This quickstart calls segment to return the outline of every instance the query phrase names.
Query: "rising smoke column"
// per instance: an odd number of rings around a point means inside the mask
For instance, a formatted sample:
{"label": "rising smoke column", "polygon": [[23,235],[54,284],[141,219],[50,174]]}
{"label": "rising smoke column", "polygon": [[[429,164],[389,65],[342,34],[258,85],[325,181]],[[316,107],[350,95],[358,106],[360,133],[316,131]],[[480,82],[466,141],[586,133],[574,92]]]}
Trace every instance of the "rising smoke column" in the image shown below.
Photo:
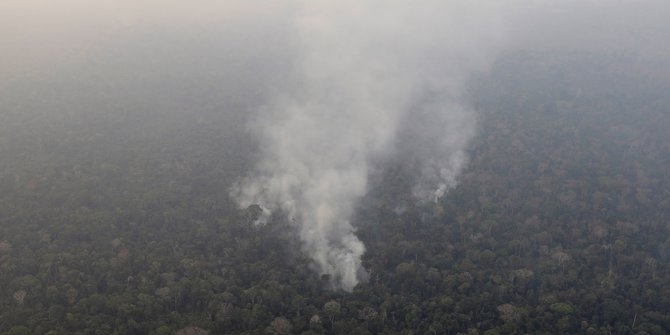
{"label": "rising smoke column", "polygon": [[[257,203],[268,211],[281,210],[289,216],[299,232],[304,250],[312,259],[317,273],[330,275],[336,287],[350,292],[366,275],[360,261],[366,247],[357,237],[350,221],[356,201],[365,194],[372,161],[380,157],[413,152],[410,158],[419,162],[416,196],[430,200],[440,196],[452,185],[465,162],[463,149],[474,132],[473,116],[462,104],[459,91],[466,75],[486,63],[489,47],[497,37],[493,17],[470,2],[429,1],[411,4],[403,1],[306,1],[296,3],[299,9],[294,20],[299,49],[293,74],[251,123],[251,128],[258,138],[262,152],[255,170],[234,188],[233,193],[242,208]],[[411,150],[414,145],[421,145],[418,151]]]}
{"label": "rising smoke column", "polygon": [[[428,93],[421,96],[420,101],[404,119],[396,137],[396,160],[400,159],[408,165],[414,176],[413,196],[421,201],[430,202],[437,202],[446,194],[448,190],[456,186],[458,177],[468,161],[465,149],[469,141],[475,135],[476,115],[472,109],[459,103],[462,99],[460,95]],[[457,92],[457,88],[452,89]]]}

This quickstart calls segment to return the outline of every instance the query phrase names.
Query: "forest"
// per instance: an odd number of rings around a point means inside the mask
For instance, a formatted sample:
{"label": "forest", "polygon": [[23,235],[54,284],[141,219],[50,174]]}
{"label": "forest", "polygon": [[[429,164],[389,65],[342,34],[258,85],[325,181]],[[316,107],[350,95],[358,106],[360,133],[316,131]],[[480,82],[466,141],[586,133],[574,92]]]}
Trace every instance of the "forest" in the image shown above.
{"label": "forest", "polygon": [[[93,72],[87,80],[29,77],[2,83],[0,133],[0,334],[454,334],[665,334],[670,332],[670,136],[670,75],[668,63],[651,63],[632,54],[583,53],[560,50],[511,52],[469,83],[468,95],[478,116],[477,134],[467,150],[471,160],[459,178],[459,184],[437,203],[418,201],[410,195],[414,176],[403,160],[391,161],[383,171],[372,177],[367,195],[357,204],[352,223],[366,248],[362,261],[369,277],[350,292],[332,289],[328,275],[317,275],[288,221],[279,217],[263,225],[255,224],[259,207],[239,208],[230,196],[229,187],[253,165],[254,142],[236,129],[240,122],[221,116],[220,109],[243,108],[238,104],[207,106],[197,115],[151,113],[143,99],[160,100],[160,108],[176,109],[199,98],[210,102],[217,93],[202,88],[219,74],[180,77],[173,96],[149,97],[152,77],[127,83],[130,73],[115,73],[98,82]],[[50,117],[32,120],[26,109],[51,110],[64,109]],[[124,101],[107,94],[109,86],[118,83],[127,90]],[[130,109],[144,109],[148,112],[134,115]]]}

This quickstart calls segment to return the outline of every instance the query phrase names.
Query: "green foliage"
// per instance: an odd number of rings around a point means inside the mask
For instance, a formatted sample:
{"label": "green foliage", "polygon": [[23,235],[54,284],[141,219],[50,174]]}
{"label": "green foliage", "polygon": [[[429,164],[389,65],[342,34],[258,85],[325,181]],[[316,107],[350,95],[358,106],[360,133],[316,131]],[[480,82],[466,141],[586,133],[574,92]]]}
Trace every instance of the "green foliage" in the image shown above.
{"label": "green foliage", "polygon": [[28,327],[24,326],[13,326],[10,330],[4,333],[4,334],[9,335],[31,335],[32,333],[30,329]]}
{"label": "green foliage", "polygon": [[570,304],[564,303],[555,303],[550,306],[551,311],[562,314],[567,315],[571,314],[575,311],[574,310]]}

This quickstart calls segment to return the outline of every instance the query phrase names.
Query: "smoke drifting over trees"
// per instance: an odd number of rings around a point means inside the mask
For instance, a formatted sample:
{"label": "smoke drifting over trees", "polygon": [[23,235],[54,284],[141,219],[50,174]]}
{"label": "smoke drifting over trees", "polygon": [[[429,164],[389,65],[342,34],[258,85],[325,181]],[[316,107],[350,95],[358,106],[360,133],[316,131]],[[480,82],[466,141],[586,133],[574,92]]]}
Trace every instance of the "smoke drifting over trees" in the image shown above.
{"label": "smoke drifting over trees", "polygon": [[[365,275],[360,263],[365,248],[355,235],[355,228],[350,221],[356,202],[368,191],[368,174],[381,167],[373,164],[390,157],[406,162],[415,177],[413,192],[416,198],[425,201],[436,201],[457,183],[459,174],[467,162],[466,146],[476,132],[476,113],[464,97],[464,86],[472,74],[486,69],[506,46],[522,44],[524,39],[537,40],[537,36],[526,32],[539,17],[552,21],[551,14],[575,7],[569,4],[563,6],[521,2],[504,7],[487,2],[430,1],[417,5],[400,1],[370,2],[345,1],[334,4],[324,1],[297,1],[287,20],[292,25],[291,37],[295,44],[295,55],[289,77],[268,95],[269,102],[261,108],[249,124],[260,146],[261,157],[254,171],[234,189],[233,194],[242,206],[259,203],[269,212],[282,209],[297,227],[305,250],[312,258],[319,273],[331,275],[336,286],[350,291]],[[615,18],[622,13],[619,5],[602,12]],[[551,33],[556,43],[569,43],[561,33]],[[579,12],[577,22],[590,15]],[[519,35],[507,37],[508,30]],[[603,34],[596,29],[595,36]],[[532,9],[525,14],[522,9]]]}
{"label": "smoke drifting over trees", "polygon": [[[222,333],[487,333],[669,333],[670,293],[670,201],[670,148],[668,114],[670,83],[670,6],[667,1],[530,1],[392,1],[228,0],[224,1],[4,0],[0,2],[0,256],[0,333],[77,333],[170,334],[177,330]],[[250,224],[256,218],[268,224]]]}
{"label": "smoke drifting over trees", "polygon": [[292,74],[275,92],[270,101],[249,124],[253,132],[260,140],[261,157],[256,169],[234,192],[243,207],[258,203],[270,210],[284,210],[297,226],[305,251],[313,258],[318,273],[331,275],[336,286],[350,291],[365,275],[360,263],[365,247],[354,234],[355,230],[350,220],[356,203],[366,192],[374,160],[389,155],[399,155],[416,163],[418,177],[415,193],[420,200],[435,201],[453,186],[466,161],[464,150],[474,131],[474,114],[460,96],[464,81],[472,71],[481,70],[498,39],[495,15],[481,14],[479,6],[439,1],[426,2],[419,6],[401,1],[378,3],[348,1],[333,3],[317,1],[301,3],[294,19],[298,53]]}
{"label": "smoke drifting over trees", "polygon": [[[413,193],[418,200],[435,201],[457,184],[458,177],[468,160],[466,151],[469,140],[476,134],[476,113],[465,97],[465,85],[471,74],[486,70],[503,50],[541,44],[619,49],[641,45],[631,33],[612,43],[589,44],[594,41],[607,41],[609,22],[632,28],[645,16],[645,6],[663,7],[649,0],[632,12],[624,2],[602,8],[595,2],[555,4],[542,1],[516,1],[505,6],[487,1],[425,1],[419,4],[396,1],[291,1],[282,5],[256,1],[228,1],[217,4],[199,3],[186,7],[174,2],[152,1],[145,3],[102,1],[94,5],[84,1],[71,0],[57,6],[36,0],[3,2],[0,35],[12,44],[0,58],[6,66],[0,71],[7,80],[20,82],[26,77],[40,78],[64,76],[102,78],[117,89],[108,91],[102,101],[148,100],[147,89],[159,91],[161,86],[178,91],[184,81],[207,78],[210,89],[217,86],[221,102],[202,111],[188,103],[198,99],[193,91],[167,98],[157,95],[149,108],[153,121],[144,123],[148,128],[170,119],[177,124],[191,116],[201,122],[211,119],[214,108],[222,108],[228,133],[245,123],[257,147],[255,168],[230,192],[242,206],[258,203],[270,211],[282,210],[295,224],[305,251],[313,258],[317,272],[331,275],[335,285],[349,291],[366,275],[359,262],[365,248],[356,236],[351,220],[356,201],[368,191],[368,175],[381,167],[378,163],[390,158],[405,161],[415,176]],[[591,27],[591,20],[596,23],[585,37],[575,31]],[[109,119],[114,115],[88,116],[90,120]],[[36,120],[59,118],[54,111]],[[663,25],[660,15],[649,24]],[[159,106],[162,99],[180,102]],[[594,14],[604,15],[605,20],[595,20]],[[632,21],[623,20],[629,12]]]}

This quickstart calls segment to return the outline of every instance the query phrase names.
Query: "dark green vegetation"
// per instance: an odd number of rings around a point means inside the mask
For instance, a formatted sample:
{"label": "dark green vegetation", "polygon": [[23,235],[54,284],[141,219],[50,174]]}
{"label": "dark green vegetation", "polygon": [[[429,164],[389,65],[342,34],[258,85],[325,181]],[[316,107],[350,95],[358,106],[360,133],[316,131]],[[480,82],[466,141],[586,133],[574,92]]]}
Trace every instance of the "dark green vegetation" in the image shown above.
{"label": "dark green vegetation", "polygon": [[[412,203],[409,193],[411,177],[400,161],[388,169],[361,204],[355,220],[368,251],[363,259],[371,279],[350,294],[328,291],[328,278],[316,277],[285,223],[275,222],[259,228],[250,224],[251,211],[237,210],[227,195],[228,185],[249,166],[250,143],[216,116],[217,105],[196,116],[154,121],[159,115],[142,119],[129,112],[126,120],[120,116],[126,108],[111,97],[84,95],[70,102],[74,114],[36,121],[20,117],[15,110],[68,105],[57,99],[60,90],[86,90],[47,83],[28,92],[16,84],[10,88],[27,96],[1,102],[4,121],[0,126],[0,334],[170,334],[191,325],[216,333],[391,334],[664,334],[670,332],[670,233],[670,99],[667,67],[631,59],[523,54],[503,59],[471,94],[481,115],[479,134],[471,147],[471,162],[458,187],[437,205]],[[104,109],[86,119],[85,109]],[[35,105],[19,107],[28,100]]]}

